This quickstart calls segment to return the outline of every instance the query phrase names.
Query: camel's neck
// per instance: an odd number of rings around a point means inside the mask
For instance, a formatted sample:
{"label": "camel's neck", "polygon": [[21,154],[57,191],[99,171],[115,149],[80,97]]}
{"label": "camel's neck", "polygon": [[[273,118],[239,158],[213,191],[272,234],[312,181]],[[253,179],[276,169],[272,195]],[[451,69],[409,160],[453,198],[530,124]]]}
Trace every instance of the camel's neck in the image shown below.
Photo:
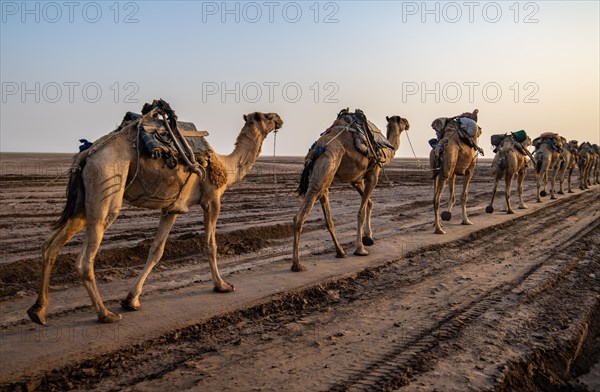
{"label": "camel's neck", "polygon": [[240,133],[236,141],[234,150],[231,154],[224,156],[218,155],[226,169],[228,177],[227,188],[242,180],[252,168],[257,158],[260,153],[264,137],[260,131],[254,127],[250,126],[245,126]]}
{"label": "camel's neck", "polygon": [[387,135],[387,139],[391,146],[392,145],[393,149],[390,154],[386,154],[386,158],[383,164],[389,164],[392,160],[394,156],[400,145],[400,138],[401,130],[399,126],[395,126],[388,128]]}

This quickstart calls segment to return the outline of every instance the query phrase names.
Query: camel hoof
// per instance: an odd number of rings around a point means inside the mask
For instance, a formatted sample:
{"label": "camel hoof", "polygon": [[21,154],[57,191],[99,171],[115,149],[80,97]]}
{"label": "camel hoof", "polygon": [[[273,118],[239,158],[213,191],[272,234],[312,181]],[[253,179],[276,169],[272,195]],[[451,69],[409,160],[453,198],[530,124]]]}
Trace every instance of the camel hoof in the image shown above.
{"label": "camel hoof", "polygon": [[527,205],[523,205],[518,207],[520,209],[528,209],[528,206]]}
{"label": "camel hoof", "polygon": [[463,225],[473,225],[473,224],[470,220],[466,219],[468,220],[464,220],[460,223]]}
{"label": "camel hoof", "polygon": [[366,250],[355,250],[354,255],[359,256],[368,256],[369,254],[370,253]]}
{"label": "camel hoof", "polygon": [[547,196],[547,192],[545,191],[541,191],[540,194],[541,197],[545,197]]}
{"label": "camel hoof", "polygon": [[549,198],[552,200],[558,199],[557,198],[557,197],[553,195]]}
{"label": "camel hoof", "polygon": [[557,194],[564,195],[564,192],[562,191],[560,191],[556,193],[559,193]]}
{"label": "camel hoof", "polygon": [[367,246],[371,246],[374,245],[374,241],[371,237],[365,236],[364,237],[363,235],[362,240],[363,245]]}
{"label": "camel hoof", "polygon": [[511,209],[509,209],[508,211],[507,209],[507,214],[515,214],[515,211]]}
{"label": "camel hoof", "polygon": [[38,306],[36,305],[32,305],[27,311],[27,313],[30,319],[34,322],[42,326],[46,324],[45,317],[45,312],[40,310]]}
{"label": "camel hoof", "polygon": [[232,285],[225,282],[223,282],[223,286],[222,287],[214,286],[213,289],[215,292],[220,293],[226,293],[233,292],[235,289],[236,288]]}
{"label": "camel hoof", "polygon": [[299,264],[293,264],[291,268],[291,271],[296,272],[300,272],[307,271],[307,267],[302,264],[298,263]]}
{"label": "camel hoof", "polygon": [[490,205],[486,207],[486,210],[485,208],[486,213],[491,214],[495,211],[494,210],[493,206]]}
{"label": "camel hoof", "polygon": [[447,211],[445,211],[441,213],[441,219],[444,221],[450,221],[450,220],[452,216],[451,212]]}
{"label": "camel hoof", "polygon": [[436,234],[446,234],[446,232],[444,230],[440,228],[436,228],[435,233]]}
{"label": "camel hoof", "polygon": [[136,304],[135,302],[134,304],[133,297],[129,295],[127,297],[120,302],[121,307],[126,310],[131,311],[136,311],[140,309],[141,309],[141,305],[138,300]]}
{"label": "camel hoof", "polygon": [[334,257],[339,258],[346,258],[346,256],[347,256],[345,252],[341,253],[337,253],[336,251],[336,256]]}
{"label": "camel hoof", "polygon": [[114,323],[119,321],[122,319],[122,315],[113,313],[111,312],[106,312],[108,313],[102,316],[99,316],[98,320],[102,323]]}
{"label": "camel hoof", "polygon": [[574,191],[570,190],[569,189],[568,193],[576,193]]}

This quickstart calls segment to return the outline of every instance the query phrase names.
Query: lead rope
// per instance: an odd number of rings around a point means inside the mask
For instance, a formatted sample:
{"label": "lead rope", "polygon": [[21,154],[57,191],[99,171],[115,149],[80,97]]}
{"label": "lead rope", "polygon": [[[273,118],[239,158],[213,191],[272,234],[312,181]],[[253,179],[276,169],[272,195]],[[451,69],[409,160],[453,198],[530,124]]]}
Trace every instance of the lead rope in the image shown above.
{"label": "lead rope", "polygon": [[418,158],[417,157],[411,142],[410,138],[408,134],[408,131],[406,131],[407,140],[408,140],[412,153],[416,160],[420,170],[424,170],[422,165]]}

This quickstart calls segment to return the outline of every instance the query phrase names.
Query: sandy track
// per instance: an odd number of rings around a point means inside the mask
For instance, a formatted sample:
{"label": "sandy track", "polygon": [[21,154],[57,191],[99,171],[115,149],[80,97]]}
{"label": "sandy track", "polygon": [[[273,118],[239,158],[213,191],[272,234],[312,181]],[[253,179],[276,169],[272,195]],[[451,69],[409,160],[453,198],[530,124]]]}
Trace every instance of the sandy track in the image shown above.
{"label": "sandy track", "polygon": [[[513,374],[507,364],[531,354],[532,333],[547,337],[551,332],[526,324],[559,308],[555,305],[535,308],[548,294],[573,309],[574,329],[599,305],[592,289],[599,284],[589,274],[598,276],[599,187],[538,205],[513,217],[483,214],[491,189],[486,163],[478,171],[471,194],[472,227],[457,226],[458,216],[448,226],[448,236],[434,236],[431,224],[430,186],[427,173],[416,171],[413,163],[398,161],[386,172],[394,186],[383,180],[374,195],[376,242],[370,257],[336,260],[331,257],[331,243],[324,229],[318,208],[312,213],[302,241],[304,256],[311,270],[303,274],[288,273],[290,246],[289,221],[298,205],[291,196],[299,162],[282,160],[275,164],[262,160],[248,180],[228,194],[219,228],[232,250],[220,263],[239,291],[226,297],[211,294],[207,267],[199,262],[198,212],[178,221],[171,245],[184,250],[167,256],[164,265],[170,268],[153,274],[142,298],[143,311],[128,314],[117,326],[97,326],[86,295],[75,277],[63,279],[51,294],[47,328],[32,327],[24,318],[24,310],[33,300],[30,291],[34,280],[21,272],[38,262],[35,250],[14,244],[15,236],[3,234],[0,242],[7,253],[1,276],[5,285],[8,270],[20,291],[5,290],[2,305],[2,357],[11,357],[11,363],[2,360],[2,384],[41,386],[51,389],[76,388],[153,390],[176,386],[183,388],[327,390],[378,389],[388,387],[473,389],[498,388]],[[99,289],[114,309],[144,260],[139,242],[151,237],[155,224],[155,213],[128,208],[108,233],[104,268],[97,270],[107,281]],[[3,224],[28,234],[27,243],[43,242],[45,222],[61,208],[61,184],[43,190],[54,203],[39,204],[42,211],[16,216],[3,209]],[[352,246],[358,198],[347,187],[336,187],[332,193],[333,214],[340,239],[346,248]],[[26,195],[28,189],[20,180],[9,186],[5,175],[2,204]],[[589,280],[576,294],[567,292],[553,293],[553,289],[576,276]],[[110,266],[120,255],[119,247],[134,247],[129,259],[115,272]],[[489,335],[494,332],[521,337],[518,345]],[[259,246],[244,245],[244,238],[254,234]],[[77,248],[66,248],[68,261]],[[273,178],[276,165],[284,168]]]}

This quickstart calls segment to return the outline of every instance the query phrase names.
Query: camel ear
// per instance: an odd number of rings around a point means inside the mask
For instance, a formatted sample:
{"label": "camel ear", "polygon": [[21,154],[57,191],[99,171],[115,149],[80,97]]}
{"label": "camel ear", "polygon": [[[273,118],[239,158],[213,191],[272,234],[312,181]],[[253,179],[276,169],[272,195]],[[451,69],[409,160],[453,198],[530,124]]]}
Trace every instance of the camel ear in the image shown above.
{"label": "camel ear", "polygon": [[389,116],[386,116],[386,121],[389,122],[390,120]]}
{"label": "camel ear", "polygon": [[255,112],[254,115],[256,121],[261,121],[261,113],[257,112]]}
{"label": "camel ear", "polygon": [[246,123],[248,120],[247,119],[247,115],[246,116],[244,113],[243,118]]}
{"label": "camel ear", "polygon": [[269,120],[273,120],[273,115],[271,113],[267,113],[266,115],[265,113],[265,118]]}

